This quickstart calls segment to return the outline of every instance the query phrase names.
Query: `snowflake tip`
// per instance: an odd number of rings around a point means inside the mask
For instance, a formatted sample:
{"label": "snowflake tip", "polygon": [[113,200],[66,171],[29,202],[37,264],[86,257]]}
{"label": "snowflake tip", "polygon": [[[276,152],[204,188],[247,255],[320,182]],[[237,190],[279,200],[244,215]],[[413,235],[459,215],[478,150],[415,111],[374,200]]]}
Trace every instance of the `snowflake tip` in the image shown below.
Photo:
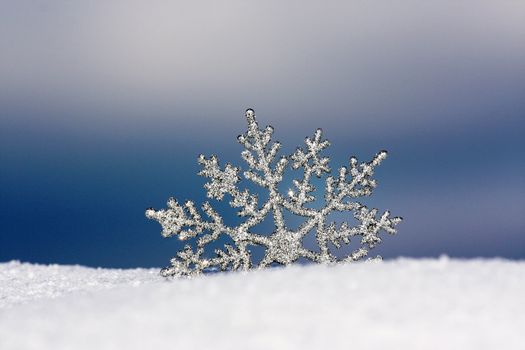
{"label": "snowflake tip", "polygon": [[254,115],[255,113],[254,109],[250,108],[247,108],[245,112],[245,113],[247,116],[250,115]]}
{"label": "snowflake tip", "polygon": [[172,209],[176,208],[178,206],[178,202],[177,201],[174,197],[170,197],[167,202],[167,206]]}
{"label": "snowflake tip", "polygon": [[378,152],[377,157],[379,160],[383,160],[387,158],[388,154],[389,153],[385,150],[380,150],[382,151]]}
{"label": "snowflake tip", "polygon": [[155,214],[155,212],[154,208],[150,207],[151,208],[147,208],[145,212],[146,217],[150,219],[154,218]]}

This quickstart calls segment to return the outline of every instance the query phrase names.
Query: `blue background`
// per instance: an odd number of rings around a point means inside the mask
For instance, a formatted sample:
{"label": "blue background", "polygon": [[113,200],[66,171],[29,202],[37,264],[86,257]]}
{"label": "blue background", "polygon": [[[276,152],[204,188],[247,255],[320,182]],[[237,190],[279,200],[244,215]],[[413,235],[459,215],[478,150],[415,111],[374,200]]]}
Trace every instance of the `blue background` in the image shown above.
{"label": "blue background", "polygon": [[[111,267],[164,266],[183,243],[176,239],[162,239],[159,224],[144,218],[145,207],[163,208],[168,197],[205,201],[204,178],[198,177],[197,154],[217,154],[223,164],[227,161],[243,166],[236,136],[245,131],[244,108],[254,107],[261,125],[272,124],[285,153],[290,153],[320,126],[333,145],[325,153],[331,156],[333,169],[346,164],[350,155],[369,161],[378,150],[387,149],[390,157],[375,171],[380,186],[365,203],[404,217],[396,237],[387,236],[376,252],[387,258],[401,256],[424,257],[432,256],[525,258],[525,25],[519,14],[525,10],[523,3],[512,1],[445,1],[423,4],[417,1],[329,1],[322,4],[290,1],[251,2],[243,1],[181,3],[157,1],[97,1],[89,3],[56,0],[4,2],[0,6],[0,261],[15,260]],[[222,214],[229,218],[236,212],[221,203]],[[284,182],[290,182],[294,174],[289,172]]]}

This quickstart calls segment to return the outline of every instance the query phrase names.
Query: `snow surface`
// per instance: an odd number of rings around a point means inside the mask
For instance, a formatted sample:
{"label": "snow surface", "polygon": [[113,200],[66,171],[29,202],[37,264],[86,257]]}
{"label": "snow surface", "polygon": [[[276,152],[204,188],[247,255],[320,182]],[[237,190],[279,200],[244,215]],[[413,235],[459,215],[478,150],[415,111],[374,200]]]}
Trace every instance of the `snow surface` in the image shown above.
{"label": "snow surface", "polygon": [[77,266],[44,266],[13,262],[0,264],[0,349],[148,349],[159,348],[182,349],[511,349],[523,349],[525,342],[525,262],[501,260],[457,260],[442,258],[438,259],[401,259],[379,263],[367,263],[332,266],[296,266],[246,273],[213,274],[193,279],[163,280],[156,269],[117,270],[113,269],[95,269]]}

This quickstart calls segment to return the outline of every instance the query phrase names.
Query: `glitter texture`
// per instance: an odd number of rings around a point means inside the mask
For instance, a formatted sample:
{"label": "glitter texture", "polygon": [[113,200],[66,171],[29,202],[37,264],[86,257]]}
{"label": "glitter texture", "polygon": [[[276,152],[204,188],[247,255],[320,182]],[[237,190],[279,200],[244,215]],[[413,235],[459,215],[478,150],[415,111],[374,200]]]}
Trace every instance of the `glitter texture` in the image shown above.
{"label": "glitter texture", "polygon": [[[222,218],[207,201],[200,207],[207,218],[203,218],[192,200],[180,205],[173,197],[168,200],[166,210],[146,209],[146,217],[157,221],[161,224],[163,237],[177,236],[182,240],[195,239],[195,248],[187,244],[171,261],[171,265],[161,270],[162,276],[194,276],[211,269],[232,270],[246,270],[254,268],[263,268],[275,263],[287,265],[303,258],[320,263],[351,262],[365,258],[370,250],[381,242],[380,232],[396,233],[395,227],[402,219],[398,217],[390,217],[390,212],[386,211],[378,217],[378,209],[369,209],[355,199],[370,196],[377,183],[372,177],[375,169],[387,156],[387,151],[381,151],[369,162],[359,163],[355,157],[350,158],[348,167],[340,167],[336,176],[330,176],[329,158],[319,154],[331,144],[322,138],[322,129],[317,129],[313,137],[305,139],[306,149],[298,148],[292,155],[276,158],[281,146],[280,142],[272,142],[273,127],[259,128],[254,111],[249,108],[245,114],[249,127],[245,134],[238,136],[238,141],[244,148],[241,154],[248,166],[246,172],[228,163],[222,169],[217,158],[200,155],[197,160],[203,169],[197,174],[210,179],[204,186],[210,199],[222,200],[228,195],[231,207],[239,209],[238,215],[246,220],[234,227],[225,225]],[[311,194],[316,190],[311,182],[312,176],[320,178],[326,175],[324,202],[319,209],[307,205],[317,199]],[[281,195],[278,186],[283,181],[283,173],[290,167],[295,170],[303,168],[303,178],[293,180],[293,187]],[[239,188],[241,176],[268,191],[268,200],[260,204],[258,195]],[[344,221],[341,225],[326,222],[328,215],[334,212],[351,212],[358,224],[352,227]],[[213,258],[205,258],[205,248],[209,243],[218,239],[222,235],[228,235],[233,242],[216,251]],[[340,259],[331,251],[331,246],[338,248],[360,237],[360,247]],[[298,229],[292,230],[285,225],[284,210],[305,219]],[[264,234],[254,231],[255,227],[271,214],[275,227],[272,233]],[[314,229],[319,251],[313,251],[304,247],[303,240]],[[249,246],[262,246],[266,252],[259,263],[253,263]],[[382,259],[378,256],[371,260]]]}

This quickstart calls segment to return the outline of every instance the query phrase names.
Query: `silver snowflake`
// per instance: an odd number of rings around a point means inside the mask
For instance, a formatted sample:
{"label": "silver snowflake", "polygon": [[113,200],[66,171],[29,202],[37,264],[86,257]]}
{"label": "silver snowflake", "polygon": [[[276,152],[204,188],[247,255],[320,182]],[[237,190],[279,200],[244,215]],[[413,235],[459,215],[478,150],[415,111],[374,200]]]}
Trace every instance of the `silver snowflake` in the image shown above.
{"label": "silver snowflake", "polygon": [[[276,160],[281,144],[277,142],[271,142],[274,129],[270,126],[260,130],[253,109],[248,109],[245,114],[249,127],[245,134],[238,136],[238,140],[245,148],[241,154],[249,169],[241,173],[241,169],[227,163],[222,169],[216,156],[206,157],[200,154],[198,161],[203,168],[198,174],[210,179],[204,186],[210,199],[222,200],[227,195],[231,198],[229,204],[234,208],[239,208],[238,215],[246,219],[237,226],[228,226],[208,201],[201,208],[206,215],[206,220],[191,200],[181,204],[172,198],[167,201],[167,209],[160,210],[148,209],[145,216],[161,223],[163,237],[178,236],[181,240],[196,239],[196,249],[187,244],[171,261],[171,265],[160,272],[164,276],[195,276],[209,269],[234,270],[246,270],[254,268],[263,268],[275,263],[287,265],[303,258],[319,263],[352,262],[366,257],[369,250],[381,242],[380,231],[396,234],[395,226],[403,219],[391,216],[388,210],[378,217],[378,210],[368,208],[354,199],[371,195],[377,183],[372,177],[374,170],[387,156],[387,151],[381,151],[369,162],[359,163],[355,157],[350,158],[348,167],[340,167],[337,176],[326,176],[324,202],[319,209],[309,204],[316,199],[311,193],[316,190],[311,182],[313,175],[319,178],[330,173],[329,158],[321,156],[321,152],[331,144],[322,138],[322,129],[317,129],[313,137],[305,139],[306,149],[299,148],[290,156],[283,156]],[[291,165],[292,170],[302,168],[304,172],[302,178],[293,180],[294,189],[283,195],[278,188],[283,179],[283,173]],[[239,188],[240,175],[268,191],[268,199],[261,204],[257,195]],[[326,222],[327,216],[334,212],[351,212],[359,224],[353,227],[345,222],[339,225]],[[336,258],[330,247],[340,248],[342,244],[348,244],[353,237],[360,237],[360,247],[343,258]],[[205,247],[223,235],[228,235],[235,244],[226,244],[222,250],[216,250],[213,258],[205,258]],[[283,215],[284,210],[304,218],[304,222],[295,231],[287,228]],[[254,228],[268,216],[272,215],[275,227],[271,234],[255,233]],[[258,264],[253,263],[249,246],[263,246],[266,254]],[[314,229],[319,250],[313,251],[304,247],[303,240]]]}

